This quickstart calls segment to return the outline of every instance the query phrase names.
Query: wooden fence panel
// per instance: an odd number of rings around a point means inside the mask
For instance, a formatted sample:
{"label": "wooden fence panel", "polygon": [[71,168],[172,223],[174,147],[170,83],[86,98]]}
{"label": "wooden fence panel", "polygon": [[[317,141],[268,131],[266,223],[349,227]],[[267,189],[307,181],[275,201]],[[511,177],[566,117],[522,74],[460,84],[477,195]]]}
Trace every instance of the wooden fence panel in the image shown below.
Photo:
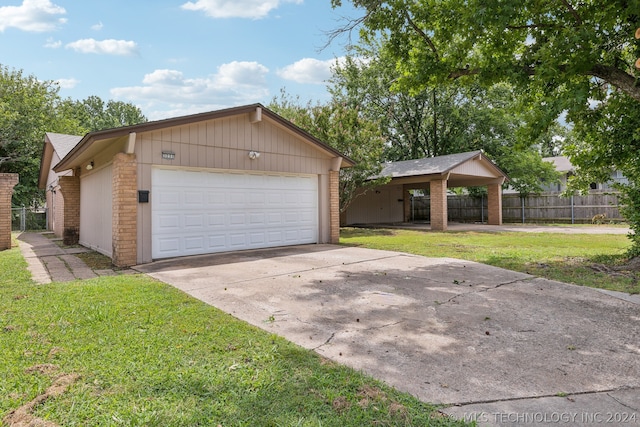
{"label": "wooden fence panel", "polygon": [[[503,195],[503,222],[508,223],[520,222],[537,223],[591,223],[595,215],[606,215],[604,222],[619,222],[624,220],[620,214],[618,207],[618,199],[615,193],[593,192],[583,196],[563,197],[558,193],[547,193],[530,196],[524,199],[524,213],[523,209],[523,200],[516,194]],[[468,196],[450,195],[448,199],[448,220],[455,222],[487,222],[487,201],[485,197],[477,198]],[[430,220],[430,203],[429,196],[417,196],[412,199],[412,220]]]}

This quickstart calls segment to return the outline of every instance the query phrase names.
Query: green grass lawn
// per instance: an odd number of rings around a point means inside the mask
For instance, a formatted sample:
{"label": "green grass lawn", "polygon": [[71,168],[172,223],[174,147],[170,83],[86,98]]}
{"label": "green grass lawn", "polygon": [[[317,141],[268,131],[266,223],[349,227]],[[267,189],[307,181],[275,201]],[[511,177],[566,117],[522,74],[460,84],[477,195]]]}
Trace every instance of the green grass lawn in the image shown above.
{"label": "green grass lawn", "polygon": [[626,261],[625,252],[630,243],[625,235],[600,235],[578,234],[496,232],[475,232],[471,231],[438,233],[428,231],[388,229],[343,228],[341,232],[341,244],[356,245],[370,248],[397,251],[432,257],[449,257],[470,260],[564,282],[636,294],[640,292],[640,287],[635,272],[612,270]]}
{"label": "green grass lawn", "polygon": [[70,383],[69,389],[34,405],[32,415],[65,426],[348,426],[394,426],[465,425],[438,414],[434,407],[388,387],[362,374],[322,358],[283,339],[246,324],[171,287],[142,275],[106,277],[83,281],[37,285],[32,282],[20,252],[15,248],[0,253],[0,419],[45,393],[50,386],[66,378]]}

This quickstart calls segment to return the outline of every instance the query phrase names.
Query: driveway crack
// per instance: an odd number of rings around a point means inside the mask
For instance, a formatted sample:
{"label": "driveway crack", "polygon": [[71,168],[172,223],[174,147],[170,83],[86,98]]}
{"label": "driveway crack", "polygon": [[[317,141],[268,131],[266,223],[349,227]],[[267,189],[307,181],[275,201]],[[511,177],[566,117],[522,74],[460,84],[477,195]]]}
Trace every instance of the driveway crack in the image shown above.
{"label": "driveway crack", "polygon": [[498,289],[498,288],[520,282],[531,281],[537,277],[531,277],[529,278],[523,278],[515,279],[511,281],[497,284],[491,287],[483,288],[474,290],[470,292],[464,292],[456,294],[443,302],[440,302],[436,305],[444,305],[453,302],[457,298],[462,296],[473,295],[487,292]]}
{"label": "driveway crack", "polygon": [[405,322],[405,320],[402,320],[395,322],[369,328],[366,329],[367,331],[378,330],[389,327],[397,325]]}
{"label": "driveway crack", "polygon": [[330,336],[324,343],[317,346],[313,348],[312,349],[312,350],[316,350],[330,343],[331,340],[335,337],[336,333],[337,332],[333,332]]}
{"label": "driveway crack", "polygon": [[[444,405],[451,407],[459,407],[471,405],[484,404],[519,401],[526,400],[534,400],[555,397],[562,397],[557,394],[547,394],[543,395],[526,396],[510,398],[481,400],[450,403]],[[571,392],[567,393],[567,396],[577,396],[594,394],[605,393],[614,400],[622,405],[631,409],[638,410],[621,402],[617,399],[609,394],[610,393],[618,391],[634,389],[633,387],[619,387],[617,388],[607,389],[576,392]]]}
{"label": "driveway crack", "polygon": [[633,407],[623,402],[619,399],[609,393],[606,395],[615,401],[619,404],[625,407],[637,412],[640,411],[640,408]]}

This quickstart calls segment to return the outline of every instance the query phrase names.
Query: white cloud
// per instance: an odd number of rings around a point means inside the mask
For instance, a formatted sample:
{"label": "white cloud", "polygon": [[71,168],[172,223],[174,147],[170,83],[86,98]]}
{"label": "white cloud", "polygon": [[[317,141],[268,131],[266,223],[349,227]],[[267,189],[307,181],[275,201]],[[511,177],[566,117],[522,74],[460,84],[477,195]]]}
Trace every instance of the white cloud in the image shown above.
{"label": "white cloud", "polygon": [[67,44],[65,47],[81,53],[88,53],[103,54],[125,56],[130,56],[138,54],[137,44],[132,41],[108,39],[100,41],[90,38],[92,39],[83,39]]}
{"label": "white cloud", "polygon": [[58,41],[55,40],[51,37],[49,37],[44,45],[45,48],[49,48],[56,49],[61,47],[62,46],[62,42],[58,40]]}
{"label": "white cloud", "polygon": [[202,11],[208,16],[215,18],[241,18],[258,19],[265,18],[271,10],[278,8],[283,3],[290,3],[301,4],[304,0],[197,0],[194,2],[189,1],[181,6],[184,10]]}
{"label": "white cloud", "polygon": [[324,84],[332,76],[331,69],[335,65],[344,61],[344,58],[333,59],[329,60],[319,60],[311,58],[305,58],[285,67],[277,72],[278,75],[284,79],[304,84]]}
{"label": "white cloud", "polygon": [[58,28],[59,25],[63,24],[68,20],[57,16],[66,14],[66,10],[62,7],[54,4],[49,0],[24,0],[21,6],[4,6],[0,7],[0,32],[11,27],[30,32],[41,32],[52,31]]}
{"label": "white cloud", "polygon": [[102,22],[98,22],[98,23],[91,26],[91,29],[95,31],[99,31],[103,29],[104,26]]}
{"label": "white cloud", "polygon": [[140,86],[112,88],[110,92],[113,98],[131,101],[138,104],[144,104],[141,108],[150,119],[156,119],[213,110],[226,107],[263,101],[270,94],[267,87],[266,76],[269,71],[266,67],[256,62],[241,62],[235,61],[220,66],[215,74],[206,77],[196,78],[188,78],[179,70],[159,69],[145,75]]}
{"label": "white cloud", "polygon": [[62,78],[57,80],[57,82],[60,88],[67,89],[71,89],[77,86],[77,85],[80,81],[74,78],[72,78],[66,79]]}

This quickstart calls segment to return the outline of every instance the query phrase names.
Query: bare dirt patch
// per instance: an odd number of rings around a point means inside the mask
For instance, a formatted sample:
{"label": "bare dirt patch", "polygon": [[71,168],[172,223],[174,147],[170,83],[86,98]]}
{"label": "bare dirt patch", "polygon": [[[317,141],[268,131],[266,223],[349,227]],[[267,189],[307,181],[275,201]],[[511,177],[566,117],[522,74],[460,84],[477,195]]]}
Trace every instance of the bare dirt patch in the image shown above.
{"label": "bare dirt patch", "polygon": [[[2,419],[3,423],[11,427],[58,427],[58,424],[37,417],[32,414],[35,408],[43,403],[49,398],[61,395],[66,392],[68,388],[81,377],[77,374],[67,374],[63,373],[56,377],[50,387],[42,394],[37,396],[31,401],[11,412]],[[47,375],[51,375],[58,370],[57,366],[50,364],[43,364],[30,367],[25,371],[29,373],[38,373]]]}

